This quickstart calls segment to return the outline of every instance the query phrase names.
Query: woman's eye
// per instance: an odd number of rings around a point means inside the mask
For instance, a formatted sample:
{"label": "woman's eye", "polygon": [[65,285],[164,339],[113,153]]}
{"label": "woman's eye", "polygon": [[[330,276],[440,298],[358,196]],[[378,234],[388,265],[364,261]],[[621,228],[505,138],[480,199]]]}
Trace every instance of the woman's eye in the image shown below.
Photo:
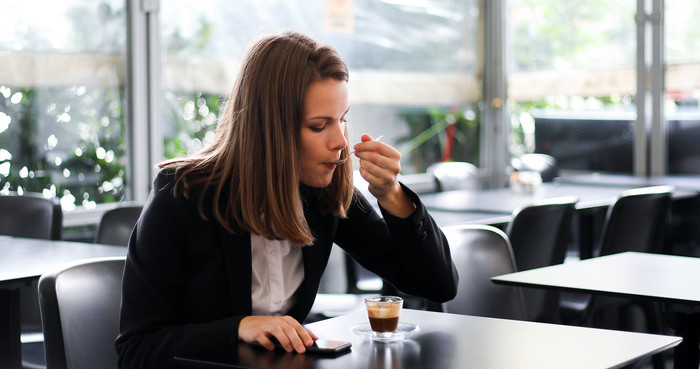
{"label": "woman's eye", "polygon": [[322,126],[311,126],[310,129],[314,132],[319,132],[323,131],[324,127]]}

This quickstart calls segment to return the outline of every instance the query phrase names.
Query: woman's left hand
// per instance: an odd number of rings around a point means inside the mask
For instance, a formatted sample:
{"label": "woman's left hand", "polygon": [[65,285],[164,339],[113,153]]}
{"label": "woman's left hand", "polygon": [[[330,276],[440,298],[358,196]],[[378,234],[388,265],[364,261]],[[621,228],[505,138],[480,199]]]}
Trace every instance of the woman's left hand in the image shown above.
{"label": "woman's left hand", "polygon": [[360,160],[360,173],[365,180],[369,183],[369,192],[376,197],[379,203],[382,207],[393,215],[404,218],[409,216],[416,208],[403,191],[397,179],[401,168],[400,164],[401,154],[393,147],[387,144],[373,140],[368,134],[363,134],[361,138],[362,142],[355,145],[355,154]]}

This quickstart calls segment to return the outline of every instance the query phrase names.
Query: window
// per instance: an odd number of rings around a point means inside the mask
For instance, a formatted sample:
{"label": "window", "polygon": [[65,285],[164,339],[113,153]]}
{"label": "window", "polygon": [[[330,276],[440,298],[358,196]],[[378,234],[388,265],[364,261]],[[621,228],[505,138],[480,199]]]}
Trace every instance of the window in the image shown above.
{"label": "window", "polygon": [[[198,149],[212,138],[216,116],[223,99],[232,87],[240,61],[250,41],[260,34],[290,29],[300,31],[335,47],[350,67],[351,104],[350,125],[351,142],[357,142],[362,133],[381,135],[404,152],[404,172],[423,171],[427,165],[438,160],[446,139],[460,140],[454,144],[454,158],[478,162],[478,114],[475,105],[480,97],[480,85],[477,81],[478,6],[476,1],[439,1],[417,2],[373,1],[296,1],[250,1],[204,1],[193,7],[182,1],[163,1],[161,11],[161,35],[163,55],[163,84],[165,100],[165,157],[180,155]],[[458,123],[461,129],[449,137],[444,131],[449,122]],[[335,7],[342,3],[354,5],[345,10]],[[323,20],[337,22],[331,26]],[[418,140],[413,139],[423,133]]]}
{"label": "window", "polygon": [[[212,139],[219,109],[234,82],[245,49],[257,34],[295,29],[336,47],[351,69],[350,140],[355,143],[363,132],[384,137],[402,152],[404,174],[423,171],[432,162],[451,159],[479,164],[482,155],[496,150],[488,144],[480,151],[481,123],[483,82],[485,59],[485,2],[474,0],[395,1],[391,0],[242,0],[233,2],[225,0],[138,2],[159,5],[149,10],[159,23],[159,50],[145,50],[158,56],[159,86],[149,86],[161,103],[150,105],[165,124],[132,124],[125,113],[125,97],[147,87],[127,85],[126,76],[127,9],[125,0],[31,0],[6,3],[0,13],[0,192],[34,192],[60,197],[65,211],[78,213],[91,210],[112,202],[145,198],[150,182],[147,172],[156,161],[196,151]],[[636,110],[636,2],[536,0],[505,1],[509,107],[511,114],[511,153],[544,152],[555,156],[563,170],[633,172]],[[700,151],[694,143],[700,139],[700,27],[697,21],[700,5],[688,0],[665,0],[665,131],[669,173],[700,173]],[[130,129],[137,134],[139,152],[148,151],[149,162],[136,169],[124,139]],[[506,168],[481,168],[498,172]]]}
{"label": "window", "polygon": [[666,36],[665,41],[665,53],[667,60],[665,72],[666,94],[666,101],[665,105],[668,160],[667,170],[671,174],[677,174],[700,173],[700,148],[697,144],[700,140],[700,24],[696,21],[700,14],[700,4],[694,1],[678,0],[666,0],[665,19]]}
{"label": "window", "polygon": [[635,23],[636,1],[613,2],[590,0],[572,2],[552,0],[520,0],[510,2],[511,8],[510,38],[512,42],[509,87],[509,94],[513,116],[513,135],[511,151],[515,155],[527,152],[540,152],[556,157],[560,169],[600,171],[632,172],[635,111],[634,100],[636,89],[635,69],[636,55],[636,28]]}
{"label": "window", "polygon": [[[649,34],[645,45],[646,51],[637,50],[635,17],[638,13],[636,1],[606,2],[595,0],[568,2],[552,0],[511,1],[512,70],[509,87],[513,117],[513,154],[534,151],[553,155],[563,170],[604,171],[632,174],[638,154],[634,154],[635,124],[637,119],[636,98],[636,54],[650,52],[653,44]],[[700,4],[684,0],[669,0],[664,2],[664,90],[665,101],[663,105],[665,116],[663,132],[655,132],[647,121],[646,133],[648,166],[655,172],[655,161],[664,163],[665,170],[670,174],[700,173],[700,151],[695,143],[700,139],[700,75],[699,26],[695,19],[700,13]],[[664,144],[664,151],[653,149],[655,136]],[[651,8],[639,13],[652,13]]]}
{"label": "window", "polygon": [[125,11],[123,1],[112,0],[94,1],[89,0],[51,1],[27,0],[6,3],[0,13],[0,190],[4,193],[42,192],[48,197],[59,196],[64,211],[72,211],[77,207],[94,208],[99,204],[123,199],[127,182],[125,167],[127,163],[124,147],[124,87]]}

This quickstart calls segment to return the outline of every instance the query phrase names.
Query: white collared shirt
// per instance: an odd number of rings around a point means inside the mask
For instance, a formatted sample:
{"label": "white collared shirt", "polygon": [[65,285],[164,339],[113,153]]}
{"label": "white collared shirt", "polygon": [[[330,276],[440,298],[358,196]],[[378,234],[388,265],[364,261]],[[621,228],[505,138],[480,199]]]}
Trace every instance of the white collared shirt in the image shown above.
{"label": "white collared shirt", "polygon": [[295,294],[304,279],[304,268],[301,248],[293,245],[285,240],[271,240],[251,232],[252,276],[251,294],[253,315],[285,315],[295,303]]}

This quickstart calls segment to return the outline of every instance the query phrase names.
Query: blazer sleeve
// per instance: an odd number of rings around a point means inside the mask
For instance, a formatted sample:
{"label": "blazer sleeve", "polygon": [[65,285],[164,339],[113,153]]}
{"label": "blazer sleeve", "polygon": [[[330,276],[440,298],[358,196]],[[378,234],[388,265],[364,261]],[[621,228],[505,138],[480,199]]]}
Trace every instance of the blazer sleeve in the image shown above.
{"label": "blazer sleeve", "polygon": [[337,229],[335,242],[363,266],[386,280],[404,293],[423,297],[436,302],[448,301],[454,298],[457,292],[458,274],[452,261],[448,241],[415,193],[401,184],[404,190],[416,207],[412,215],[404,219],[392,215],[380,207],[382,216],[378,215],[369,202],[358,192],[347,218],[340,221]]}
{"label": "blazer sleeve", "polygon": [[[196,321],[182,321],[182,304],[198,304],[195,298],[182,297],[182,286],[186,281],[184,267],[186,255],[185,248],[193,225],[191,204],[182,198],[173,196],[171,186],[174,182],[172,176],[166,176],[161,173],[156,179],[153,190],[130,239],[122,286],[122,301],[120,321],[120,333],[116,341],[116,346],[120,368],[171,368],[174,354],[220,346],[237,339],[238,324],[242,316],[212,319],[201,317]],[[201,286],[205,291],[209,286]]]}

